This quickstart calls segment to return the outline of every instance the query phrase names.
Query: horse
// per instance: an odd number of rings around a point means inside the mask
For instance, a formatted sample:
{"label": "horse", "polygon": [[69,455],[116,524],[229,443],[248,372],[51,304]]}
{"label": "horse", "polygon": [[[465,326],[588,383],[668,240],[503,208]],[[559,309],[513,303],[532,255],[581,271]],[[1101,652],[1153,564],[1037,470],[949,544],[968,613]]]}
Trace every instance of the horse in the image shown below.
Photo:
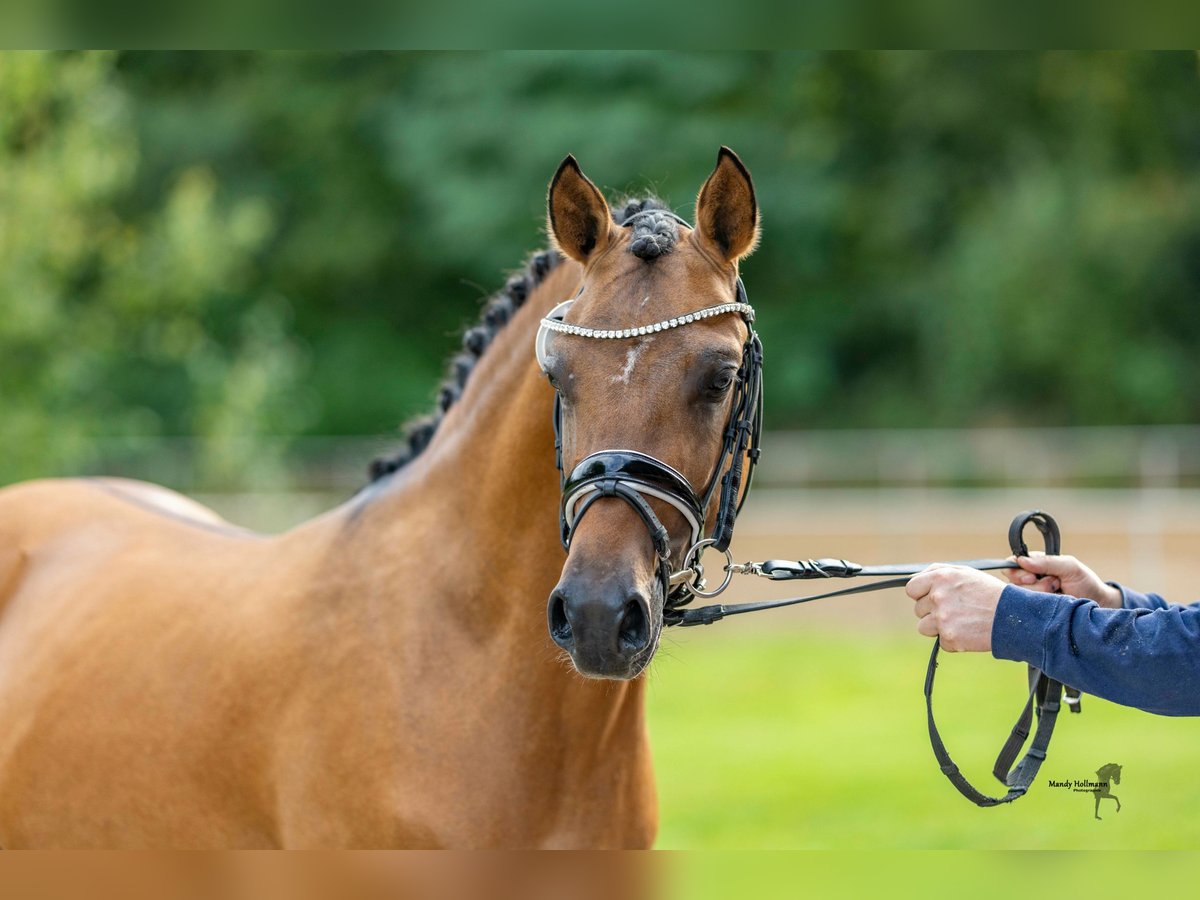
{"label": "horse", "polygon": [[1098,781],[1103,784],[1092,791],[1095,798],[1095,806],[1094,815],[1097,820],[1102,820],[1098,813],[1101,798],[1112,798],[1117,804],[1117,813],[1122,808],[1118,797],[1111,793],[1110,782],[1120,784],[1122,766],[1114,763],[1109,763],[1096,772]]}
{"label": "horse", "polygon": [[[748,325],[738,316],[717,316],[629,341],[587,341],[556,334],[545,373],[532,352],[544,316],[565,297],[576,297],[572,318],[599,328],[660,321],[737,297],[739,262],[758,242],[758,212],[750,173],[733,152],[724,147],[696,202],[693,228],[652,199],[613,209],[571,155],[560,164],[547,193],[550,249],[536,254],[486,305],[481,323],[467,330],[433,416],[412,426],[401,450],[374,463],[367,486],[340,506],[277,535],[254,534],[164,487],[106,478],[46,479],[0,490],[0,847],[372,848],[650,847],[656,838],[658,810],[645,715],[645,671],[656,651],[664,622],[661,564],[636,509],[612,496],[601,497],[577,524],[564,560],[552,409],[561,397],[561,454],[567,467],[600,447],[631,447],[665,460],[693,485],[710,479],[731,406],[731,384]],[[687,524],[672,504],[651,498],[648,504],[669,535],[672,566],[686,553]]]}

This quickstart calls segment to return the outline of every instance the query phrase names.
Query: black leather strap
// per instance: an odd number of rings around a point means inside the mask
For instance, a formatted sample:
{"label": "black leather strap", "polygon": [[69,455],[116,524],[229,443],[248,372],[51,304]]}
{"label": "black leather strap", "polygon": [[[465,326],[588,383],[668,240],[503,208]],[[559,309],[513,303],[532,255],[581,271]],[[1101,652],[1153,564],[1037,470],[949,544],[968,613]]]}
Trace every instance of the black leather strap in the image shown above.
{"label": "black leather strap", "polygon": [[668,531],[655,514],[652,508],[639,492],[616,477],[596,482],[596,489],[587,495],[581,502],[576,512],[575,519],[576,524],[581,520],[592,504],[602,497],[616,497],[626,502],[642,520],[646,527],[654,547],[657,563],[657,572],[665,603],[671,592],[670,536]]}
{"label": "black leather strap", "polygon": [[[1026,793],[1046,756],[1059,710],[1062,685],[1030,666],[1031,689],[1021,714],[1004,745],[995,763],[993,775],[1009,789],[1003,797],[993,797],[982,793],[968,781],[950,756],[936,726],[932,703],[934,679],[941,642],[935,639],[927,671],[924,688],[926,702],[928,731],[933,752],[943,774],[962,795],[979,807],[991,807],[1011,802]],[[1038,723],[1034,738],[1024,756],[1015,768],[1009,768],[1025,742],[1035,707],[1038,715]]]}
{"label": "black leather strap", "polygon": [[[724,551],[730,543],[736,518],[750,490],[754,470],[760,455],[760,441],[763,404],[762,385],[762,344],[752,328],[743,350],[743,360],[737,376],[737,387],[732,406],[731,415],[723,440],[722,449],[711,478],[703,494],[703,505],[706,510],[713,495],[719,488],[719,501],[716,521],[711,536],[718,551]],[[739,297],[744,296],[744,289],[738,279]],[[745,470],[745,490],[741,488]],[[730,461],[722,473],[727,456]]]}
{"label": "black leather strap", "polygon": [[[767,560],[759,565],[761,574],[774,580],[807,580],[823,578],[836,578],[910,576],[918,573],[928,567],[929,563],[909,563],[866,566],[842,559],[823,558],[804,560]],[[948,562],[947,565],[963,566],[983,570],[1010,569],[1017,566],[1006,559],[974,559]]]}
{"label": "black leather strap", "polygon": [[[677,614],[666,618],[666,624],[684,627],[712,624],[726,617],[802,604],[814,601],[905,586],[911,577],[928,567],[929,563],[865,566],[845,560],[821,559],[797,561],[770,560],[761,564],[762,572],[773,580],[806,580],[824,578],[888,577],[884,580],[802,597],[728,605],[718,604],[687,610],[674,610]],[[1012,569],[1018,566],[1006,559],[978,559],[948,563],[984,570]]]}
{"label": "black leather strap", "polygon": [[[613,479],[637,490],[643,488],[660,496],[672,498],[672,504],[684,508],[702,532],[704,515],[700,502],[685,477],[674,469],[655,458],[633,450],[607,450],[592,454],[581,460],[562,482],[560,521],[563,547],[569,547],[571,533],[582,512],[590,503],[584,504],[579,498],[594,490],[597,485]],[[691,535],[691,541],[699,540],[701,535],[699,531]]]}
{"label": "black leather strap", "polygon": [[910,578],[906,576],[882,581],[869,583],[808,596],[778,601],[767,601],[730,605],[718,604],[692,609],[684,609],[674,608],[664,612],[664,623],[669,626],[689,627],[712,624],[728,616],[767,610],[825,599],[877,591],[885,589],[904,586]]}

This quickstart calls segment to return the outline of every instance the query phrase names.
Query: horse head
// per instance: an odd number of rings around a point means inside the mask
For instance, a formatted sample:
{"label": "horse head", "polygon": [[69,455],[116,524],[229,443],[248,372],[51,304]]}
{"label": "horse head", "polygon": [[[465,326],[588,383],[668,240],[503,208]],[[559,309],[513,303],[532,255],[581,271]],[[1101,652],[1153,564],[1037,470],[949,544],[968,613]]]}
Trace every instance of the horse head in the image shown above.
{"label": "horse head", "polygon": [[1099,779],[1106,782],[1110,780],[1119,786],[1122,766],[1114,763],[1111,763],[1104,766],[1096,773]]}
{"label": "horse head", "polygon": [[[692,543],[715,528],[725,492],[708,490],[732,464],[723,451],[736,404],[750,329],[738,278],[738,261],[752,250],[758,238],[757,206],[749,173],[732,151],[722,148],[715,168],[699,192],[693,228],[656,201],[630,205],[615,216],[600,191],[567,156],[548,188],[549,231],[560,252],[583,265],[580,286],[558,329],[539,335],[539,358],[558,396],[561,466],[567,484],[583,484],[564,506],[564,539],[569,556],[547,606],[552,639],[569,654],[580,674],[626,680],[640,675],[653,656],[661,635],[668,588],[662,573],[680,567]],[[632,490],[624,476],[636,479]]]}

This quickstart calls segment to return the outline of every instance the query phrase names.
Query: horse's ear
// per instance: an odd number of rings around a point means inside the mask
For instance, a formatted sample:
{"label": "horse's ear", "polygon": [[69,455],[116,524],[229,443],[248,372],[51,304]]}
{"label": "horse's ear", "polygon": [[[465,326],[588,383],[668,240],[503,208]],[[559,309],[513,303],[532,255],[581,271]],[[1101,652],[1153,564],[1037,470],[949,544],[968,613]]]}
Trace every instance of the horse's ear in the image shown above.
{"label": "horse's ear", "polygon": [[547,202],[550,235],[557,246],[564,254],[580,262],[584,262],[608,243],[614,225],[608,204],[599,190],[582,172],[573,156],[569,154],[561,163],[550,184]]}
{"label": "horse's ear", "polygon": [[716,167],[704,184],[698,196],[695,217],[699,237],[723,259],[732,263],[752,252],[758,240],[758,212],[753,184],[749,172],[734,152],[724,145],[719,152]]}

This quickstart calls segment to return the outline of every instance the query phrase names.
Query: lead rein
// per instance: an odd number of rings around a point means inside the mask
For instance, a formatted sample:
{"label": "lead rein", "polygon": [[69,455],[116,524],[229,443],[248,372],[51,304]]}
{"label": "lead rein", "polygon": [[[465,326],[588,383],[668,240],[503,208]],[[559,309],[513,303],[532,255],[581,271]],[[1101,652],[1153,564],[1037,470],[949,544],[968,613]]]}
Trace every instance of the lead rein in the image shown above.
{"label": "lead rein", "polygon": [[[669,583],[686,587],[683,602],[669,603],[664,611],[664,625],[685,627],[712,624],[729,616],[792,606],[814,601],[871,592],[904,586],[910,577],[928,567],[929,563],[866,566],[843,559],[773,560],[735,564],[729,550],[724,548],[725,564],[723,582],[713,590],[707,590],[700,558],[704,550],[716,542],[704,539],[692,547],[685,556],[682,569],[672,574]],[[735,574],[756,576],[778,581],[868,577],[882,579],[869,583],[801,597],[737,604],[718,604],[692,609],[683,609],[688,596],[710,599],[725,591]],[[1023,537],[1026,524],[1033,523],[1044,537],[1046,554],[1057,555],[1061,546],[1061,535],[1058,525],[1050,515],[1040,510],[1027,510],[1013,518],[1008,534],[1009,545],[1014,556],[1029,555],[1029,549]],[[975,559],[946,563],[982,570],[998,570],[1019,568],[1011,559]]]}
{"label": "lead rein", "polygon": [[[992,774],[1007,790],[1001,797],[988,796],[972,785],[954,763],[938,731],[934,718],[933,691],[941,640],[935,638],[928,664],[924,686],[928,731],[933,752],[943,774],[962,795],[980,808],[1008,804],[1025,794],[1032,785],[1048,749],[1060,707],[1060,699],[1065,699],[1072,713],[1081,712],[1079,691],[1053,679],[1032,665],[1028,666],[1029,693],[1018,718],[996,759]],[[685,557],[683,570],[670,576],[671,584],[684,583],[691,594],[703,597],[714,597],[727,587],[733,574],[751,574],[779,581],[824,578],[878,577],[882,580],[808,596],[781,600],[729,605],[718,604],[695,609],[683,609],[669,605],[664,611],[665,624],[685,627],[711,624],[728,616],[799,604],[824,599],[905,586],[911,576],[927,568],[927,564],[864,566],[838,558],[795,561],[773,560],[735,565],[727,549],[724,581],[716,590],[706,592],[699,557],[705,545],[700,541]],[[1026,525],[1032,521],[1044,537],[1046,554],[1057,555],[1061,552],[1061,536],[1055,519],[1038,509],[1020,513],[1011,524],[1008,536],[1013,556],[1026,556],[1030,553],[1022,535]],[[1018,565],[1008,559],[980,559],[951,563],[981,570],[1014,569]],[[1032,730],[1033,736],[1025,755],[1017,760]]]}
{"label": "lead rein", "polygon": [[[727,564],[725,587],[733,574],[753,575],[775,581],[870,577],[882,580],[807,596],[739,604],[718,604],[692,609],[669,608],[664,612],[665,624],[686,627],[712,624],[729,616],[797,605],[817,600],[877,591],[904,586],[911,577],[928,567],[929,563],[867,566],[840,559],[824,558],[798,561],[770,560],[761,563]],[[1020,568],[1009,559],[976,559],[945,563],[987,571]],[[703,580],[698,582],[700,589],[691,591],[698,596],[712,597],[725,588],[709,593],[703,591]],[[694,582],[688,582],[689,589],[693,589]]]}

